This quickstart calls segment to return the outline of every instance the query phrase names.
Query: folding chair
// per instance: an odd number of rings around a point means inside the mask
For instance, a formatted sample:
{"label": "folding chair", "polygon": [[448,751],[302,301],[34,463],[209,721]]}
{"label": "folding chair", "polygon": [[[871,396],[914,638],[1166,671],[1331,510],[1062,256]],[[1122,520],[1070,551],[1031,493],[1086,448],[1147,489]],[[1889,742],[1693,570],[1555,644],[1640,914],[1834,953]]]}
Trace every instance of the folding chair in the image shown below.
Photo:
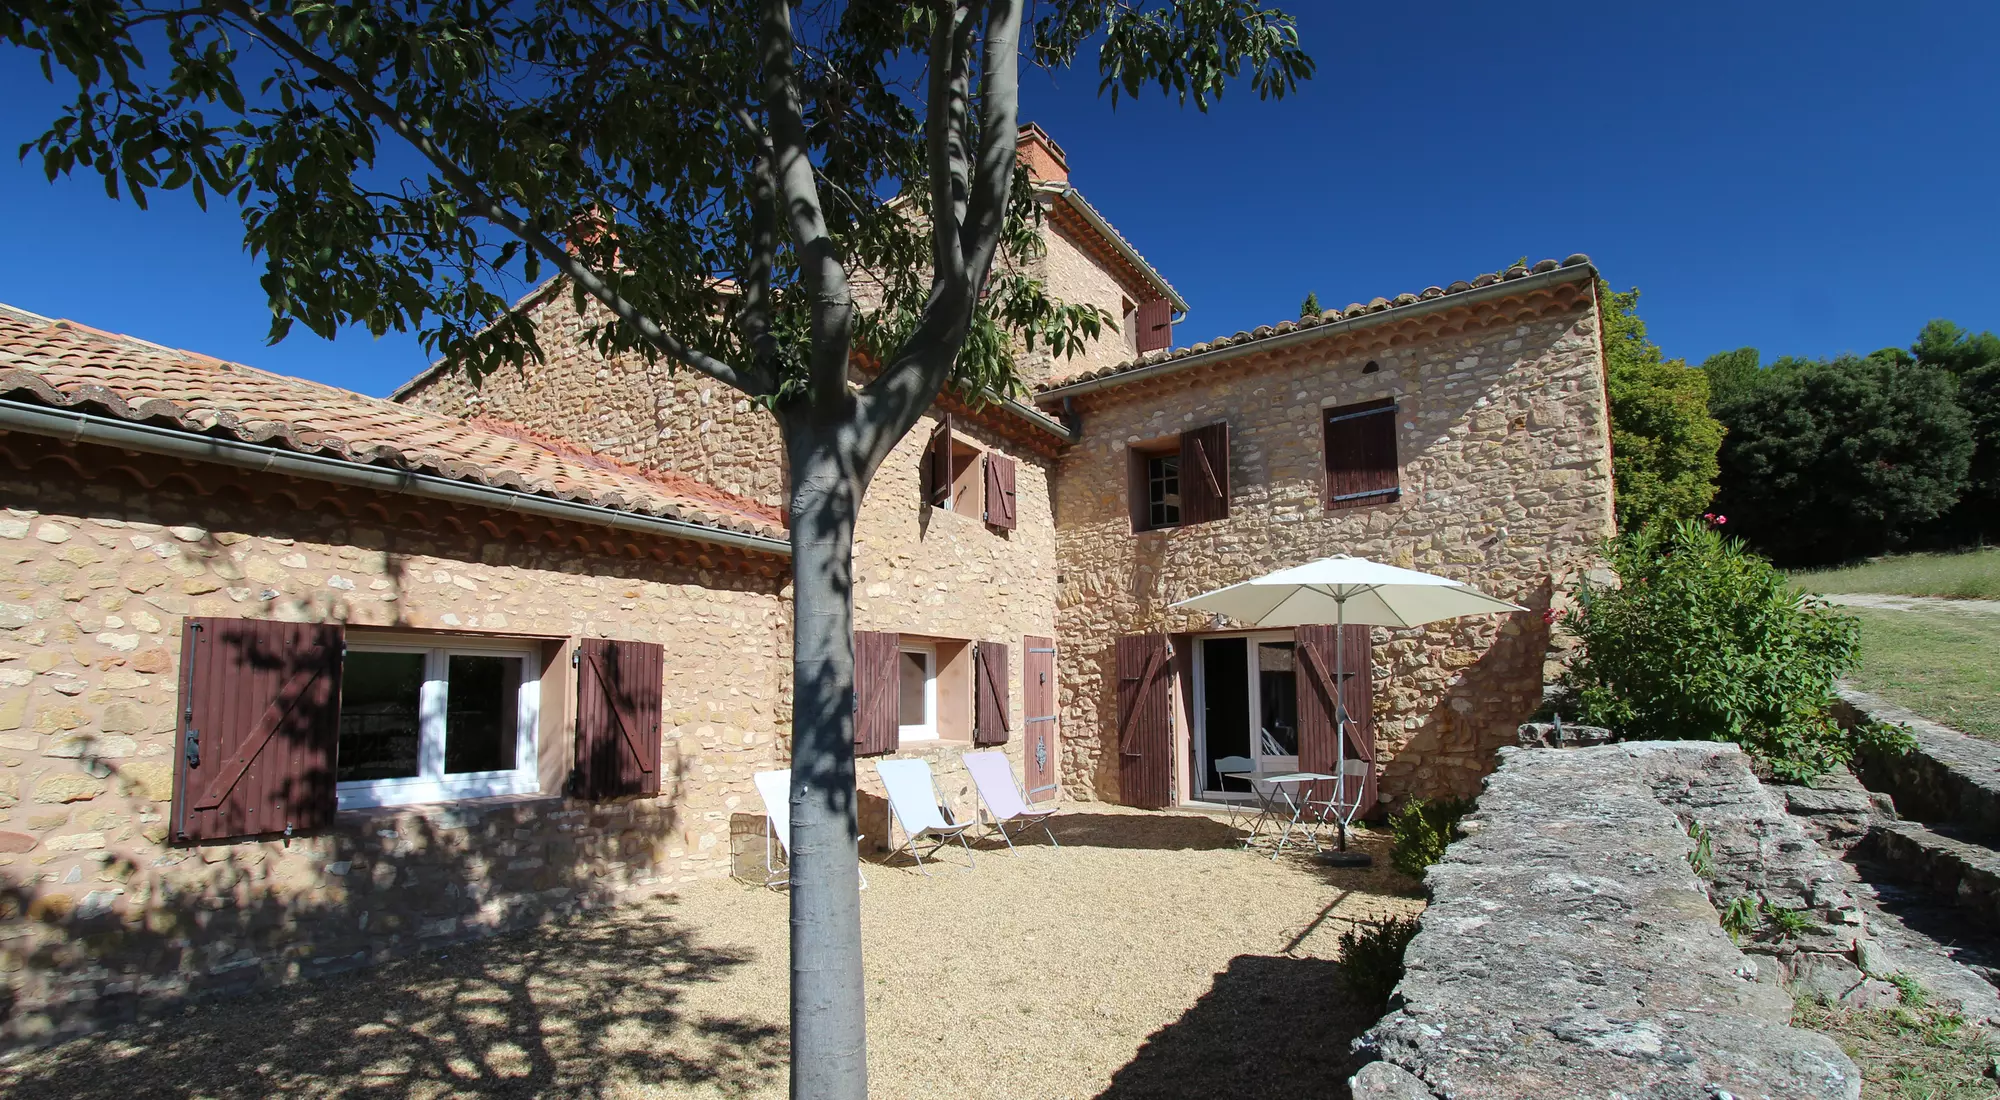
{"label": "folding chair", "polygon": [[[1033,807],[1025,801],[1015,781],[1010,763],[1002,751],[964,753],[962,759],[975,784],[979,799],[993,820],[993,826],[1012,851],[1014,837],[1037,824],[1041,824],[1052,845],[1060,847],[1047,822],[1058,810],[1054,807]],[[1011,836],[1008,827],[1010,823],[1017,823]]]}
{"label": "folding chair", "polygon": [[[785,769],[757,773],[752,777],[765,808],[766,824],[766,879],[763,885],[772,889],[789,884],[789,794],[791,770]],[[865,873],[857,866],[861,889],[867,889]],[[774,860],[773,843],[775,839],[779,858]],[[786,875],[778,878],[781,868]]]}
{"label": "folding chair", "polygon": [[1257,794],[1248,777],[1255,769],[1255,763],[1251,758],[1243,756],[1228,756],[1212,762],[1218,777],[1219,789],[1228,794],[1226,783],[1232,779],[1244,780],[1250,803],[1239,803],[1233,800],[1224,800],[1229,809],[1229,827],[1234,828],[1245,809],[1253,808],[1257,800]]}
{"label": "folding chair", "polygon": [[919,870],[928,878],[930,873],[924,865],[923,852],[918,851],[918,842],[927,838],[932,841],[927,851],[933,853],[956,838],[967,853],[970,870],[974,861],[965,833],[971,826],[971,822],[960,824],[951,822],[939,804],[933,777],[927,761],[914,759],[880,760],[874,762],[888,796],[895,825],[902,827],[905,838],[904,845],[915,859]]}

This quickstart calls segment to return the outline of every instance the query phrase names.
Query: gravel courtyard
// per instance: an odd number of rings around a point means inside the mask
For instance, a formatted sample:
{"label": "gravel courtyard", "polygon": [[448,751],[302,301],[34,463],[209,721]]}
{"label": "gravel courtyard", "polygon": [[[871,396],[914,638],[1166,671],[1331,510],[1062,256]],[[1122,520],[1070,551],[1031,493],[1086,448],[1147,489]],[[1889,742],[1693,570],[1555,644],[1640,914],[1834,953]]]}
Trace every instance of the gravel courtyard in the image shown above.
{"label": "gravel courtyard", "polygon": [[[900,865],[869,867],[863,910],[870,1020],[871,1095],[883,1098],[1274,1098],[1335,1096],[1348,1041],[1380,1012],[1349,1002],[1335,977],[1338,934],[1356,922],[1414,913],[1422,906],[1392,870],[1338,870],[1241,851],[1218,819],[1087,806],[1058,822],[1062,846],[979,852],[976,871],[948,861],[928,880]],[[142,1097],[783,1097],[786,1092],[786,897],[724,880],[702,883],[596,914],[274,994],[205,1005],[12,1060],[0,1068],[0,1093],[17,1098]],[[1382,860],[1381,837],[1360,840]]]}

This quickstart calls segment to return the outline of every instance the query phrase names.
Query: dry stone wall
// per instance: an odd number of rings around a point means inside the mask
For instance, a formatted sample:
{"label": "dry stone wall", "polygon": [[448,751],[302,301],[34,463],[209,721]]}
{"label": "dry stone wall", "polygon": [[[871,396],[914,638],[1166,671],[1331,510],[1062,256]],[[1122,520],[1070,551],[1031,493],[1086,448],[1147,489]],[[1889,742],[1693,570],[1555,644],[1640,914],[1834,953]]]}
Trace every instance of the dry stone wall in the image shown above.
{"label": "dry stone wall", "polygon": [[[784,761],[790,638],[781,558],[722,561],[687,543],[662,559],[601,529],[509,526],[527,521],[302,482],[229,473],[14,437],[7,442],[14,464],[0,479],[0,847],[0,958],[6,977],[5,1039],[36,1040],[159,1001],[325,973],[609,900],[630,889],[727,873],[730,813],[757,804],[751,773]],[[540,637],[551,657],[543,688],[544,796],[341,814],[329,833],[290,840],[168,846],[181,619],[193,615],[346,622],[351,640],[360,627]],[[658,642],[666,648],[662,797],[589,805],[559,796],[576,693],[564,649],[581,635]]]}
{"label": "dry stone wall", "polygon": [[[1113,642],[1124,634],[1208,630],[1211,620],[1168,608],[1175,600],[1328,555],[1344,552],[1453,577],[1531,609],[1511,616],[1479,616],[1413,630],[1375,630],[1375,694],[1385,796],[1470,794],[1539,702],[1550,638],[1545,614],[1562,600],[1613,526],[1608,422],[1596,309],[1587,281],[1535,296],[1319,339],[1076,398],[1084,438],[1063,456],[1056,477],[1064,706],[1066,772],[1078,794],[1118,797]],[[1127,505],[1128,448],[1220,420],[1230,423],[1231,516],[1221,521],[1135,535]],[[1324,507],[1323,407],[1395,397],[1402,494],[1395,503],[1329,512]]]}

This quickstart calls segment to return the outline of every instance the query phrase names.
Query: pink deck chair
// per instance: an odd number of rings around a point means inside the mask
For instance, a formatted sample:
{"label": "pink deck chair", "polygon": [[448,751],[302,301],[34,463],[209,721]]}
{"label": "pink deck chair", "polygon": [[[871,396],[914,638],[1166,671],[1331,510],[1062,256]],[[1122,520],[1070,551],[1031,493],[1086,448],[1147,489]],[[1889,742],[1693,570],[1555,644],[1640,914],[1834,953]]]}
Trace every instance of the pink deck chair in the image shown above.
{"label": "pink deck chair", "polygon": [[1042,825],[1053,846],[1060,847],[1047,822],[1058,810],[1054,807],[1035,807],[1025,801],[1014,778],[1010,762],[1002,751],[964,753],[961,759],[973,779],[980,799],[995,828],[1012,850],[1014,837],[1037,824]]}

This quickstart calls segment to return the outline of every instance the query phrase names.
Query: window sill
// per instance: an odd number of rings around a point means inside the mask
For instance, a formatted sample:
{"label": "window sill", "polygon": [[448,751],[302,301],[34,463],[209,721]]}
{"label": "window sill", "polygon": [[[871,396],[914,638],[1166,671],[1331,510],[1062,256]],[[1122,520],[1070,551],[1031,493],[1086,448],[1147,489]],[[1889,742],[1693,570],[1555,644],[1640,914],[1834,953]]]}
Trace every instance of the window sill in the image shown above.
{"label": "window sill", "polygon": [[478,822],[491,813],[544,804],[559,806],[568,801],[564,795],[532,792],[389,806],[343,809],[336,812],[334,821],[336,831],[359,830],[383,821],[415,818],[448,828],[464,827]]}

